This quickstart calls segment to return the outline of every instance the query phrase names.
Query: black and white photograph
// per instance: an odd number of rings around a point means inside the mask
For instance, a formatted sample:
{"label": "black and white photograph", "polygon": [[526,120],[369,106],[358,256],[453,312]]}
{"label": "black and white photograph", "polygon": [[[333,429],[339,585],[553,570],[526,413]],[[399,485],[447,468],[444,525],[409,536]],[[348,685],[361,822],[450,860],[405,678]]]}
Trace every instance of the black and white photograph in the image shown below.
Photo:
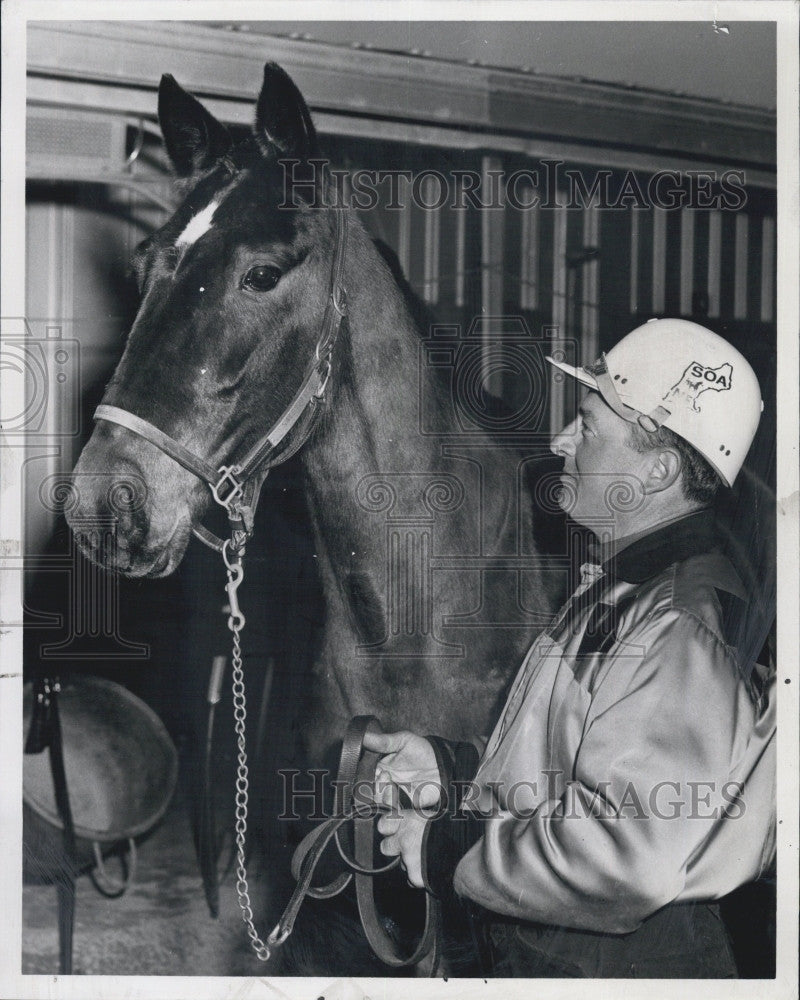
{"label": "black and white photograph", "polygon": [[792,2],[479,3],[65,2],[6,0],[3,6],[2,305],[0,312],[0,900],[0,996],[18,998],[304,998],[598,996],[796,998],[798,973],[798,261],[798,7]]}

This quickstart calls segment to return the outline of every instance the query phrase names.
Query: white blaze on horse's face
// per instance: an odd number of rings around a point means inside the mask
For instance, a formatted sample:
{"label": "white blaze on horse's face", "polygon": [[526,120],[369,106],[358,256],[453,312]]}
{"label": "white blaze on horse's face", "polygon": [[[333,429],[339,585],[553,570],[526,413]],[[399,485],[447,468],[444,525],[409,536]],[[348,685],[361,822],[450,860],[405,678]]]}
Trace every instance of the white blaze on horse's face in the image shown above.
{"label": "white blaze on horse's face", "polygon": [[176,247],[186,247],[193,244],[209,231],[213,223],[213,217],[219,205],[219,201],[215,199],[193,217],[176,240]]}

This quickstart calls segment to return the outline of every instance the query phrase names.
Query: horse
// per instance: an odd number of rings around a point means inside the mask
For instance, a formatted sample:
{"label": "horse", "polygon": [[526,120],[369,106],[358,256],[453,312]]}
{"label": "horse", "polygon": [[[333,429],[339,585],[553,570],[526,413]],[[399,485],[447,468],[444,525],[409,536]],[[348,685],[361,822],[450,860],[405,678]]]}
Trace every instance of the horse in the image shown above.
{"label": "horse", "polygon": [[[305,701],[302,740],[309,763],[328,761],[352,715],[375,715],[390,730],[411,729],[463,740],[490,730],[507,686],[533,636],[547,622],[563,580],[536,548],[531,502],[524,485],[529,457],[480,429],[451,443],[459,422],[449,387],[420,358],[421,337],[404,293],[372,237],[331,186],[308,107],[296,85],[280,67],[267,63],[251,132],[239,141],[168,74],[160,79],[158,120],[183,201],[167,222],[138,246],[131,259],[142,302],[74,472],[78,495],[66,517],[85,556],[127,577],[158,578],[177,569],[193,532],[215,544],[202,522],[215,498],[232,514],[232,538],[218,545],[238,583],[259,488],[270,465],[298,450],[324,601],[320,640]],[[232,622],[238,624],[235,586],[228,585]],[[119,503],[124,491],[108,489],[109,478],[128,487],[127,502]],[[99,532],[91,526],[110,522],[114,532]],[[419,412],[424,397],[426,409],[424,433]]]}

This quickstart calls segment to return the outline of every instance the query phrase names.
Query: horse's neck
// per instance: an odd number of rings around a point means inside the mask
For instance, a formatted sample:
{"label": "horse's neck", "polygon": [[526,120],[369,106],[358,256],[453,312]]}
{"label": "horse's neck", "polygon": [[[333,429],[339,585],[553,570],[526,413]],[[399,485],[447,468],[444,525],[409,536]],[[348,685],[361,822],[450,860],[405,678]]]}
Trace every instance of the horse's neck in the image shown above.
{"label": "horse's neck", "polygon": [[[515,459],[477,435],[464,444],[453,444],[456,416],[435,375],[423,361],[422,342],[401,292],[372,245],[360,246],[346,273],[351,326],[337,345],[331,393],[319,431],[302,452],[308,501],[326,604],[325,633],[316,666],[317,686],[307,744],[313,761],[340,735],[342,718],[377,711],[385,725],[462,735],[484,731],[507,669],[518,662],[526,632],[513,629],[474,628],[462,656],[456,638],[445,640],[438,625],[449,615],[470,615],[480,606],[479,621],[506,621],[519,611],[520,580],[511,573],[493,572],[484,577],[463,570],[463,556],[517,556],[520,537],[528,537],[526,512],[515,504]],[[455,689],[455,677],[465,678],[466,703],[449,704],[447,694]],[[432,407],[420,414],[423,399]],[[529,579],[535,595],[542,589]]]}
{"label": "horse's neck", "polygon": [[331,381],[333,387],[319,433],[303,452],[308,497],[321,567],[341,583],[342,577],[356,575],[366,586],[373,577],[376,590],[382,590],[386,562],[378,547],[383,545],[383,532],[370,509],[384,482],[391,493],[393,483],[436,469],[438,460],[435,445],[419,433],[419,380],[430,377],[419,365],[419,335],[403,295],[361,227],[353,234],[357,245],[349,251],[346,278],[349,311],[348,326],[336,348],[337,358]]}
{"label": "horse's neck", "polygon": [[[335,461],[336,465],[328,471],[335,474],[343,460],[346,466],[360,461],[373,472],[404,460],[404,453],[397,448],[398,435],[405,435],[416,453],[424,443],[419,439],[417,391],[419,387],[418,377],[427,377],[419,371],[419,335],[402,294],[375,250],[371,245],[365,245],[366,261],[361,256],[348,268],[347,279],[349,317],[342,343],[337,346],[339,357],[333,376],[334,384],[319,457]],[[355,455],[348,451],[356,442],[360,445]],[[345,445],[349,449],[344,455],[337,453]]]}

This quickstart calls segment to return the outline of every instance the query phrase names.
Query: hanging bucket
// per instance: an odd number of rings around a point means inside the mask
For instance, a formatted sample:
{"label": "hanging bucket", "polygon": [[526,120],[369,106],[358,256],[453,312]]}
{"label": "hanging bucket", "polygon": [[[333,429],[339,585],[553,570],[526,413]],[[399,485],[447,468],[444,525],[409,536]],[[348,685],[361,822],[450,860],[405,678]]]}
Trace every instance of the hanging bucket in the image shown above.
{"label": "hanging bucket", "polygon": [[[135,839],[143,836],[159,822],[169,806],[177,780],[177,752],[161,720],[150,707],[118,683],[92,676],[75,675],[62,682],[58,702],[66,779],[76,841],[75,867],[77,872],[98,868],[97,886],[108,895],[120,895],[131,877],[135,859]],[[52,881],[64,870],[63,825],[56,802],[48,749],[40,753],[23,755],[23,864],[25,881],[40,883]],[[123,851],[127,845],[129,852],[124,883],[116,883],[106,876],[102,864],[103,855]],[[31,683],[24,688],[24,733],[29,731],[33,696]]]}

